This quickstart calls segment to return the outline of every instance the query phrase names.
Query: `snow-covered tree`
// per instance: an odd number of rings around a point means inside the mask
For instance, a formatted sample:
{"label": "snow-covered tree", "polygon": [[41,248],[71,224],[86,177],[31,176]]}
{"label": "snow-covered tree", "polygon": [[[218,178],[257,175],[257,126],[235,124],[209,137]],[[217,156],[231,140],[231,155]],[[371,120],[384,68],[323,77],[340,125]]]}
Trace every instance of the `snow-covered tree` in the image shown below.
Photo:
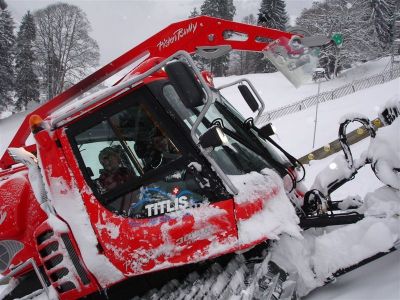
{"label": "snow-covered tree", "polygon": [[44,80],[43,85],[48,99],[52,98],[74,83],[78,81],[94,70],[92,69],[98,65],[99,55],[99,49],[96,41],[89,36],[90,24],[84,12],[78,6],[62,3],[55,3],[35,12],[34,15],[37,28],[35,46],[38,61],[40,66],[41,76]]}
{"label": "snow-covered tree", "polygon": [[[203,58],[196,54],[195,53],[192,57],[197,67],[201,70],[207,69],[206,65],[209,63]],[[194,7],[192,11],[191,11],[189,16],[187,17],[190,18],[194,18],[200,16],[200,14],[196,7]]]}
{"label": "snow-covered tree", "polygon": [[0,11],[0,110],[4,109],[8,105],[12,104],[12,95],[14,88],[13,55],[13,49],[15,41],[15,37],[13,32],[14,28],[14,22],[9,11],[5,9]]}
{"label": "snow-covered tree", "polygon": [[5,10],[7,8],[7,4],[6,4],[5,0],[0,0],[0,10]]}
{"label": "snow-covered tree", "polygon": [[[284,0],[262,0],[258,15],[258,25],[265,27],[281,30],[285,30],[286,26],[288,22],[288,15],[286,11],[286,6]],[[275,72],[278,70],[266,59],[260,61],[258,65],[257,72],[266,72],[268,73]]]}
{"label": "snow-covered tree", "polygon": [[[236,8],[233,4],[233,0],[205,0],[201,6],[200,11],[201,9],[201,15],[206,15],[219,18],[228,20],[232,20],[236,12]],[[226,55],[219,58],[212,60],[210,64],[210,71],[216,76],[224,76],[228,68],[229,57],[230,56]]]}
{"label": "snow-covered tree", "polygon": [[377,38],[379,39],[382,49],[382,50],[386,50],[390,49],[393,23],[395,7],[396,5],[395,0],[369,0],[371,8],[371,19],[375,27]]}
{"label": "snow-covered tree", "polygon": [[233,18],[236,12],[236,8],[233,4],[233,0],[205,0],[203,4],[201,6],[201,14],[228,20],[233,20]]}
{"label": "snow-covered tree", "polygon": [[37,76],[34,71],[34,66],[35,60],[33,46],[36,35],[35,23],[32,14],[28,11],[23,18],[17,35],[16,46],[16,55],[15,64],[16,78],[15,82],[16,100],[15,106],[19,110],[24,110],[29,102],[34,101],[39,102],[39,82]]}
{"label": "snow-covered tree", "polygon": [[286,6],[284,0],[262,0],[258,15],[258,24],[262,26],[281,30],[285,30],[288,22],[288,15],[286,11]]}
{"label": "snow-covered tree", "polygon": [[[350,64],[357,61],[366,61],[377,57],[381,55],[381,49],[375,31],[374,25],[371,21],[371,7],[362,0],[327,0],[320,2],[314,2],[311,8],[304,10],[296,21],[297,25],[305,28],[312,34],[321,34],[330,37],[335,33],[341,33],[343,36],[343,43],[340,48],[332,46],[322,49],[321,54],[322,67],[324,67],[330,72],[334,74],[343,66]],[[326,68],[333,65],[334,67]]]}
{"label": "snow-covered tree", "polygon": [[[263,55],[259,53],[256,53],[244,51],[236,51],[231,54],[229,73],[232,74],[240,75],[244,74],[255,73],[263,57]],[[257,20],[253,14],[244,17],[242,21],[243,23],[255,25],[257,24]]]}

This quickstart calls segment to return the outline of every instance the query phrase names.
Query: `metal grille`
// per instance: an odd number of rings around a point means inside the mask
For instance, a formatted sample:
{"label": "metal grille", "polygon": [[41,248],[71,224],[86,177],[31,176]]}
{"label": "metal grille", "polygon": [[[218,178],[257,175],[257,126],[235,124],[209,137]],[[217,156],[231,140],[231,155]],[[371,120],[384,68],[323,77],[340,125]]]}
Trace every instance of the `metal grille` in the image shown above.
{"label": "metal grille", "polygon": [[90,281],[87,274],[82,265],[76,252],[68,235],[69,234],[62,234],[61,237],[65,245],[71,259],[81,279],[83,284],[86,285],[90,283]]}
{"label": "metal grille", "polygon": [[40,249],[39,253],[41,257],[45,257],[49,255],[53,252],[57,250],[58,248],[58,242],[56,241],[54,241],[41,250]]}
{"label": "metal grille", "polygon": [[59,293],[63,293],[76,288],[74,284],[72,282],[68,281],[69,282],[66,282],[57,287],[56,288]]}
{"label": "metal grille", "polygon": [[50,230],[48,230],[41,234],[37,237],[37,244],[39,245],[41,244],[55,234],[54,233],[54,232]]}
{"label": "metal grille", "polygon": [[18,252],[24,248],[24,246],[21,242],[13,240],[3,240],[5,241],[0,241],[0,273],[3,273],[8,267],[11,262],[11,261]]}
{"label": "metal grille", "polygon": [[383,72],[382,73],[365,78],[357,80],[350,84],[345,85],[336,89],[329,91],[320,93],[319,95],[310,96],[304,99],[289,105],[284,106],[265,113],[261,116],[258,123],[259,125],[267,123],[274,119],[276,119],[289,114],[295,113],[302,110],[313,106],[319,103],[329,101],[340,98],[366,88],[387,82],[400,77],[400,67],[396,67]]}
{"label": "metal grille", "polygon": [[61,269],[56,271],[52,273],[51,274],[50,276],[53,282],[56,282],[57,281],[68,274],[69,272],[67,268],[63,268]]}
{"label": "metal grille", "polygon": [[64,257],[60,254],[52,258],[45,261],[44,263],[47,270],[50,270],[62,262],[63,258]]}

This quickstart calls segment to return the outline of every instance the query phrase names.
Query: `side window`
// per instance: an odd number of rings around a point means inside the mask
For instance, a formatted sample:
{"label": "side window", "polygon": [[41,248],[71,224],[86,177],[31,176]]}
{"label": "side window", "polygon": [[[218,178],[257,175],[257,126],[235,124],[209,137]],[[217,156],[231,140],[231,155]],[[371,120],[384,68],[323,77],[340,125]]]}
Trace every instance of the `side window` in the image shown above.
{"label": "side window", "polygon": [[[151,217],[197,205],[206,201],[197,180],[188,172],[186,167],[187,163],[172,163],[183,157],[182,151],[175,144],[155,118],[143,105],[137,103],[117,112],[110,113],[108,117],[99,122],[93,119],[93,125],[83,130],[78,128],[74,138],[91,185],[105,207],[117,213],[136,218]],[[170,166],[164,168],[165,164]]]}
{"label": "side window", "polygon": [[127,149],[138,168],[142,174],[150,170],[158,168],[182,156],[177,148],[161,127],[153,118],[149,112],[143,106],[132,106],[127,109],[120,112],[110,117],[110,123],[116,133],[127,145]]}
{"label": "side window", "polygon": [[99,192],[104,193],[116,187],[120,184],[130,179],[140,175],[140,171],[132,163],[122,145],[122,141],[118,140],[108,121],[102,121],[102,122],[86,130],[75,137],[77,142],[79,151],[85,164],[86,170],[90,177],[97,187]]}

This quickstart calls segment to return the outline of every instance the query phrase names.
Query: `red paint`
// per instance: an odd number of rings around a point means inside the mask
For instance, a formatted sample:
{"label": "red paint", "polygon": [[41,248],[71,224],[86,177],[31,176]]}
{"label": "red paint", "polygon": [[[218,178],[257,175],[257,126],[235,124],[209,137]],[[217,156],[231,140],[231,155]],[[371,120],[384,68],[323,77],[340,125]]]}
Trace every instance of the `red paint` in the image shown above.
{"label": "red paint", "polygon": [[236,216],[238,220],[245,220],[250,218],[255,214],[261,211],[264,207],[266,202],[271,199],[275,197],[278,193],[279,189],[276,185],[270,192],[257,199],[249,199],[248,201],[241,203],[235,205],[235,210]]}
{"label": "red paint", "polygon": [[[39,263],[38,254],[35,249],[35,240],[33,234],[36,229],[46,218],[46,214],[43,212],[35,198],[33,191],[28,180],[27,170],[23,168],[18,168],[14,174],[8,172],[7,176],[14,176],[10,178],[4,177],[0,179],[0,213],[4,219],[0,225],[0,240],[16,240],[24,244],[23,248],[11,261],[11,266],[16,266],[24,262],[30,258],[34,258]],[[9,268],[3,275],[9,273]]]}

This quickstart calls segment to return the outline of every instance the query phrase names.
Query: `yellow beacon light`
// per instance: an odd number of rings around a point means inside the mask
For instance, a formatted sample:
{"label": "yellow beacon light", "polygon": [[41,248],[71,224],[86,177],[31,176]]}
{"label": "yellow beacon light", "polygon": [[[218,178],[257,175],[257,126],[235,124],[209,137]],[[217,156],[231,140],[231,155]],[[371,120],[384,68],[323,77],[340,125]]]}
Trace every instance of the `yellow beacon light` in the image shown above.
{"label": "yellow beacon light", "polygon": [[34,134],[42,130],[44,128],[42,127],[43,119],[38,115],[32,115],[29,120],[29,123],[32,133],[34,133]]}

